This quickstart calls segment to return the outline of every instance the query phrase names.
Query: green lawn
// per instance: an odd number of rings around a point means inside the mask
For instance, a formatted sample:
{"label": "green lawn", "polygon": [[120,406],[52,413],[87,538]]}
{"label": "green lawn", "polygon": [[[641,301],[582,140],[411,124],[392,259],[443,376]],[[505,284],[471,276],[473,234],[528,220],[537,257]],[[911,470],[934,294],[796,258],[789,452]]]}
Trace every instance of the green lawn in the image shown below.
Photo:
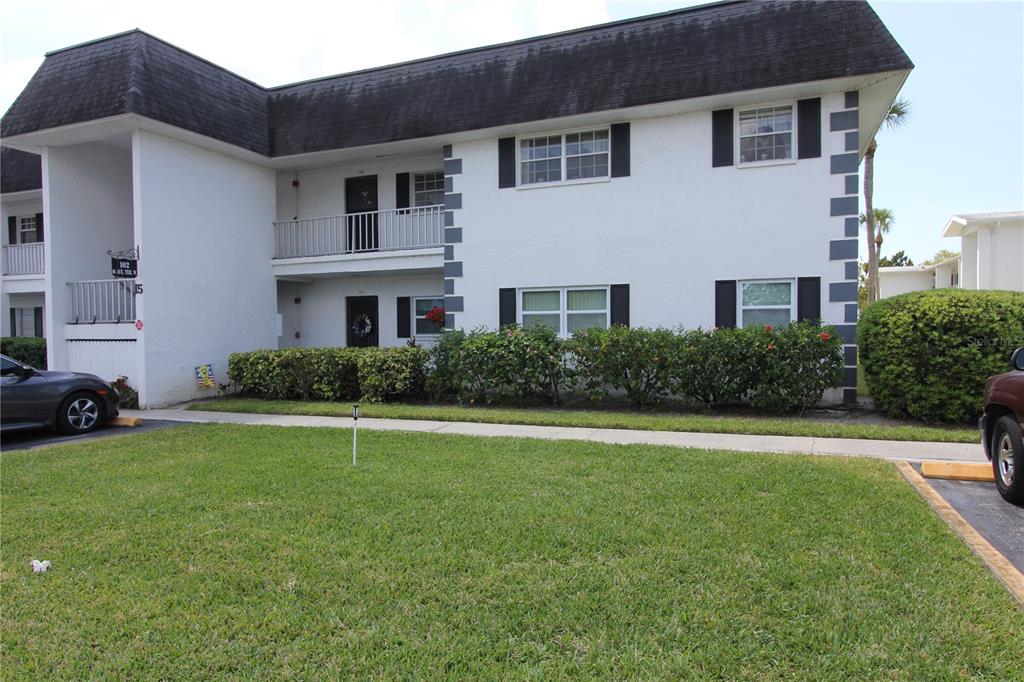
{"label": "green lawn", "polygon": [[[780,417],[725,416],[698,414],[653,413],[601,410],[478,407],[414,404],[363,404],[359,407],[361,416],[380,418],[541,425],[552,426],[767,435],[776,435],[885,440],[978,443],[979,437],[976,428],[927,426],[911,423],[875,423],[856,416],[835,419]],[[351,416],[351,403],[286,401],[229,398],[191,404],[188,409],[249,413],[327,416]]]}
{"label": "green lawn", "polygon": [[[392,432],[363,432],[360,466],[350,464],[350,431],[330,429],[195,425],[35,450],[2,453],[2,673],[5,679],[158,678],[549,678],[949,679],[967,676],[1020,680],[1024,654],[1024,611],[886,462],[515,439],[492,439]],[[53,561],[51,572],[33,576],[27,563],[34,557]]]}

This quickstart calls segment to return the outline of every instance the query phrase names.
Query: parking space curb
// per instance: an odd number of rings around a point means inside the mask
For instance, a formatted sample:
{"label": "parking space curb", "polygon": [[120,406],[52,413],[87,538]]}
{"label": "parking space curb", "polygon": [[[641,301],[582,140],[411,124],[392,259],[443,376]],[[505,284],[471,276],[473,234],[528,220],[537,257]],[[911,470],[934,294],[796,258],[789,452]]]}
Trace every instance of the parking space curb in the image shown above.
{"label": "parking space curb", "polygon": [[142,424],[142,419],[139,417],[128,417],[120,416],[112,419],[108,422],[111,426],[131,427],[135,427]]}
{"label": "parking space curb", "polygon": [[970,481],[994,482],[994,475],[992,465],[988,463],[974,462],[963,462],[933,461],[927,460],[921,462],[921,475],[925,478],[931,478]]}
{"label": "parking space curb", "polygon": [[910,463],[902,461],[896,463],[898,470],[932,508],[986,565],[1007,588],[1016,599],[1020,607],[1024,610],[1024,575],[999,552],[944,499],[935,491]]}

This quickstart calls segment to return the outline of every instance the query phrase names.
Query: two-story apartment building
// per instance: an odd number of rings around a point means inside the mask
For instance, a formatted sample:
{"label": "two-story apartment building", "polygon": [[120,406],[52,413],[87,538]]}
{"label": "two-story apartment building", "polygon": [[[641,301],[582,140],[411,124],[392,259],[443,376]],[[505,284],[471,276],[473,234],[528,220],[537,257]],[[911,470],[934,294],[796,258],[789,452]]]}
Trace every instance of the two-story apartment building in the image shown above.
{"label": "two-story apartment building", "polygon": [[[47,333],[51,366],[124,372],[151,406],[198,396],[194,368],[211,363],[220,381],[232,351],[294,345],[389,345],[428,341],[441,330],[425,314],[443,307],[445,327],[466,329],[510,323],[549,325],[563,334],[598,325],[733,326],[821,319],[836,326],[848,343],[844,399],[855,399],[858,162],[913,65],[869,6],[862,2],[732,2],[718,3],[267,89],[138,30],[51,52],[1,123],[5,145],[41,155]],[[113,279],[110,253],[133,255],[139,259]]]}
{"label": "two-story apartment building", "polygon": [[38,155],[0,147],[0,219],[5,227],[2,238],[2,279],[0,283],[0,336],[44,336],[45,328],[44,234],[45,228],[42,209],[41,160]]}

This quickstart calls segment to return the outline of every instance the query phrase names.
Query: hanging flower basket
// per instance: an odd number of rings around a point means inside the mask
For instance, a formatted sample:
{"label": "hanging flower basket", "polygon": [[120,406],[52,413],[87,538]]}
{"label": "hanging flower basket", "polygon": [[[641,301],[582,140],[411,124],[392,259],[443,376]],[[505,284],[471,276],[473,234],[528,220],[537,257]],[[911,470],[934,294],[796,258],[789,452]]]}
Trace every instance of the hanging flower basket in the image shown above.
{"label": "hanging flower basket", "polygon": [[440,326],[443,326],[445,318],[445,312],[444,307],[434,306],[425,314],[424,318],[433,324]]}
{"label": "hanging flower basket", "polygon": [[374,326],[368,314],[360,314],[354,318],[351,328],[356,337],[363,338],[368,337],[372,332]]}

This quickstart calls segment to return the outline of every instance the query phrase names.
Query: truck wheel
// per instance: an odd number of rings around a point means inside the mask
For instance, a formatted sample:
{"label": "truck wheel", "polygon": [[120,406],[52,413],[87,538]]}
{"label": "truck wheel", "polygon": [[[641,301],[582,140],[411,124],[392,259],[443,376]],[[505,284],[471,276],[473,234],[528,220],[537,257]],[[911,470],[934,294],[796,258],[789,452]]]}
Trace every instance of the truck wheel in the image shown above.
{"label": "truck wheel", "polygon": [[997,488],[1001,496],[1010,503],[1024,506],[1024,440],[1020,427],[1014,416],[1005,416],[999,419],[994,430],[992,445],[992,457],[993,471]]}
{"label": "truck wheel", "polygon": [[103,409],[96,395],[85,392],[79,392],[71,395],[62,402],[57,415],[57,424],[60,431],[69,434],[82,434],[90,432],[98,426],[103,417]]}

